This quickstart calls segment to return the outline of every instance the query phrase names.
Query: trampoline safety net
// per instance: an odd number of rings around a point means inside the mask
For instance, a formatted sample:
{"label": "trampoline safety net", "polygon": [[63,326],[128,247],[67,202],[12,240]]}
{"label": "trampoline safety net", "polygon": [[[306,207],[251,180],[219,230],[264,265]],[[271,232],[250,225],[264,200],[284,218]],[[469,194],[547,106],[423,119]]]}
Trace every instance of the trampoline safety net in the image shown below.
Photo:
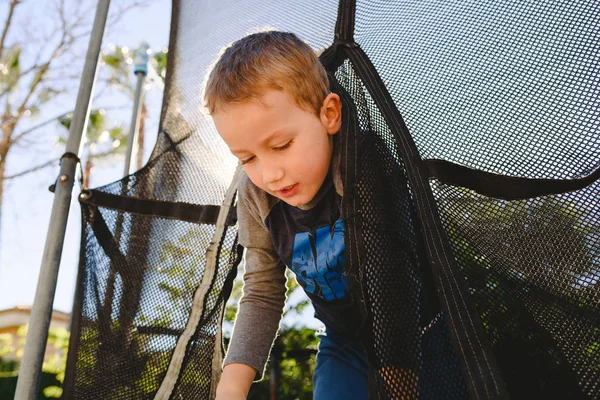
{"label": "trampoline safety net", "polygon": [[320,53],[335,92],[343,99],[343,120],[340,142],[345,192],[342,205],[350,270],[365,298],[371,335],[366,339],[370,367],[369,394],[373,399],[431,398],[600,398],[600,95],[600,3],[592,0],[499,2],[346,0],[310,2],[285,0],[209,1],[173,0],[168,71],[159,136],[147,166],[117,182],[81,193],[82,247],[64,397],[80,399],[208,399],[214,397],[223,355],[221,328],[223,312],[241,256],[235,216],[235,184],[231,184],[236,165],[202,110],[201,93],[205,74],[222,47],[255,30],[267,27],[296,33]]}

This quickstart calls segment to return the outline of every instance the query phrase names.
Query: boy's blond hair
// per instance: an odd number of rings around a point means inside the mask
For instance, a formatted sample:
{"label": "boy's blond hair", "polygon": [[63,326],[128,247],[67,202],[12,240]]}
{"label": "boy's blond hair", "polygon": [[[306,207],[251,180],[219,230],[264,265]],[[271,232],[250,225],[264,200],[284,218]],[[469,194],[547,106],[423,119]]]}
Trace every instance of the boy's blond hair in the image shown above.
{"label": "boy's blond hair", "polygon": [[242,102],[260,97],[268,89],[284,90],[291,94],[298,106],[319,116],[322,103],[330,91],[326,72],[311,47],[291,33],[275,31],[266,31],[249,35],[233,43],[223,51],[207,78],[204,95],[205,107],[210,115],[227,104]]}

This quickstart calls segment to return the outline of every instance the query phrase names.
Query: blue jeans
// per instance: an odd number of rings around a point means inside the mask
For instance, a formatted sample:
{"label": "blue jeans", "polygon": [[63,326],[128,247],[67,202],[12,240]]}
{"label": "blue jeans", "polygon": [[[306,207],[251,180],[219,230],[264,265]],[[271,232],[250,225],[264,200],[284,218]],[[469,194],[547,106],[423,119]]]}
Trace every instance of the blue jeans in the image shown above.
{"label": "blue jeans", "polygon": [[365,349],[362,345],[355,341],[350,340],[342,336],[334,334],[329,330],[319,330],[317,335],[320,339],[316,361],[316,366],[313,378],[313,400],[322,400],[340,399],[347,400],[366,400],[368,396],[368,363]]}

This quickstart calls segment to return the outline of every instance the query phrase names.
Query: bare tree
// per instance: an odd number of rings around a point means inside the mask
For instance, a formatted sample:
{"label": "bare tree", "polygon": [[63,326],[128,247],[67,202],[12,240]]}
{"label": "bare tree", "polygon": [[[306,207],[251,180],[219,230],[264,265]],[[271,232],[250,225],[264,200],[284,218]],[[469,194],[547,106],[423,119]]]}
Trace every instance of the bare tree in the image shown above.
{"label": "bare tree", "polygon": [[[7,160],[13,148],[35,142],[40,136],[42,129],[68,115],[69,109],[57,116],[33,126],[31,117],[45,115],[48,108],[63,96],[72,94],[77,90],[82,56],[86,39],[89,37],[92,24],[91,18],[94,14],[95,1],[63,0],[55,0],[51,2],[35,2],[31,0],[9,0],[5,22],[0,25],[0,112],[0,224],[4,190],[6,181],[57,163],[58,160],[47,160],[10,176],[6,174]],[[108,24],[113,27],[125,13],[134,8],[150,3],[153,0],[143,0],[121,1],[116,0]]]}

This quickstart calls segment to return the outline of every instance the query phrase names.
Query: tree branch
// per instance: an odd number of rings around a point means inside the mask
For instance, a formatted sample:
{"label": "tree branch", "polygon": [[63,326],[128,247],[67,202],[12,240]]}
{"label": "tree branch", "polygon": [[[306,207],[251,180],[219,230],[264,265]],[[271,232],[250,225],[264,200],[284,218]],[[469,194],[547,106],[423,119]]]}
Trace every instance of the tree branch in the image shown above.
{"label": "tree branch", "polygon": [[1,38],[0,39],[0,57],[2,56],[5,45],[5,41],[13,18],[15,8],[19,4],[21,0],[12,0],[9,7],[9,11]]}
{"label": "tree branch", "polygon": [[4,180],[8,180],[23,176],[34,172],[48,167],[53,165],[59,162],[60,158],[56,158],[58,159],[53,159],[48,161],[44,163],[31,168],[20,172],[13,175],[9,175],[4,177]]}
{"label": "tree branch", "polygon": [[[51,65],[58,56],[63,48],[72,45],[69,41],[65,41],[66,32],[63,32],[63,36],[59,44],[54,49],[46,61],[41,65],[31,83],[24,99],[16,110],[15,115],[9,125],[12,125],[12,129],[5,129],[4,132],[7,142],[11,142],[15,141],[11,138],[14,128],[19,121],[23,113],[27,108],[27,104],[32,96],[34,95],[38,86],[44,79],[45,74],[47,73]],[[6,121],[3,121],[3,128],[6,124]]]}
{"label": "tree branch", "polygon": [[137,1],[134,1],[127,5],[117,8],[115,12],[110,15],[106,26],[113,26],[118,23],[125,14],[129,11],[136,8],[145,7],[152,3],[152,0],[141,0]]}
{"label": "tree branch", "polygon": [[[29,169],[24,170],[18,173],[11,175],[5,176],[3,180],[8,180],[24,176],[48,167],[52,166],[60,161],[60,158],[56,158],[43,163]],[[103,152],[95,154],[91,154],[89,157],[90,159],[99,160],[108,156],[114,155],[117,152],[113,149]]]}
{"label": "tree branch", "polygon": [[[3,180],[8,180],[24,176],[48,167],[52,166],[60,161],[60,157],[56,159],[53,159],[38,165],[29,169],[27,169],[12,175],[5,176]],[[115,149],[109,149],[109,150],[99,153],[89,155],[89,158],[95,160],[100,160],[106,157],[114,155],[118,153]]]}
{"label": "tree branch", "polygon": [[43,122],[25,130],[16,135],[11,142],[12,144],[16,143],[21,139],[28,134],[37,130],[51,123],[55,122],[60,119],[66,117],[71,113],[74,111],[69,111],[56,116]]}
{"label": "tree branch", "polygon": [[[22,139],[27,135],[47,125],[57,121],[62,118],[66,117],[75,111],[69,111],[64,113],[57,115],[43,122],[25,130],[14,136],[13,140],[11,140],[11,144],[15,144]],[[100,107],[106,110],[126,109],[126,106],[114,106],[112,107]]]}
{"label": "tree branch", "polygon": [[104,158],[109,156],[113,156],[118,154],[120,153],[116,150],[114,149],[110,149],[108,150],[100,153],[90,154],[89,157],[90,159],[95,160],[100,160]]}

